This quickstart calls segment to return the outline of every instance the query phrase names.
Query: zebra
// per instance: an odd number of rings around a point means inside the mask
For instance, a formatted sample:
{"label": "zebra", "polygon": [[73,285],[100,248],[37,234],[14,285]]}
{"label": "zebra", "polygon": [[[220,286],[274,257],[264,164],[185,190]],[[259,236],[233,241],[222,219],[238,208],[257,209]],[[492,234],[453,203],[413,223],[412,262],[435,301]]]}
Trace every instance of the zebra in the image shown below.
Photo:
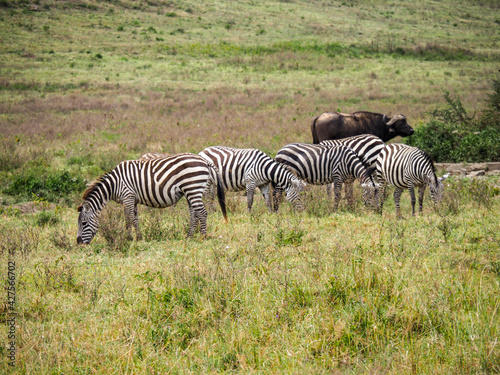
{"label": "zebra", "polygon": [[143,154],[138,160],[147,161],[145,160],[150,160],[167,157],[171,155],[172,154],[166,153],[157,153],[151,152],[149,153]]}
{"label": "zebra", "polygon": [[[353,178],[359,178],[364,191],[363,196],[365,203],[373,201],[376,194],[377,187],[371,176],[375,168],[367,169],[363,164],[357,154],[350,148],[342,145],[333,147],[324,145],[312,144],[295,143],[287,145],[279,150],[275,159],[276,161],[285,165],[300,177],[308,183],[318,185],[333,183],[335,200],[334,209],[337,210],[339,203],[342,183]],[[278,190],[275,195],[275,201],[277,205],[280,191]]]}
{"label": "zebra", "polygon": [[[363,163],[367,167],[371,167],[375,166],[378,155],[385,146],[385,143],[377,136],[369,134],[360,135],[334,140],[325,140],[319,143],[320,145],[333,146],[337,146],[341,145],[349,147],[355,151]],[[353,180],[345,182],[346,196],[352,199],[353,192],[352,185]],[[327,191],[328,195],[331,195],[331,184],[327,184]]]}
{"label": "zebra", "polygon": [[429,186],[431,197],[436,205],[441,198],[444,190],[442,182],[448,175],[438,178],[436,177],[435,168],[431,159],[427,153],[420,149],[403,144],[394,143],[386,146],[380,153],[377,159],[376,166],[376,178],[380,184],[379,212],[381,213],[387,184],[395,185],[394,198],[397,218],[401,218],[400,199],[402,193],[404,189],[408,189],[411,197],[412,213],[413,217],[415,214],[415,187],[418,187],[419,203],[419,212],[422,214],[424,192],[427,185]]}
{"label": "zebra", "polygon": [[134,226],[137,240],[141,240],[137,210],[137,204],[142,204],[150,207],[161,208],[173,205],[183,196],[187,198],[190,214],[190,225],[188,233],[188,237],[192,235],[199,221],[201,235],[206,236],[207,218],[207,212],[202,201],[202,196],[210,181],[217,185],[217,193],[223,216],[227,223],[227,217],[224,192],[220,178],[215,166],[196,154],[185,153],[149,160],[128,160],[122,162],[109,172],[100,177],[86,189],[82,197],[83,201],[77,209],[79,213],[77,243],[89,244],[97,232],[100,213],[109,200],[113,200],[124,205],[125,214],[128,232]]}
{"label": "zebra", "polygon": [[270,184],[274,187],[286,190],[287,199],[294,204],[296,209],[301,210],[303,207],[299,194],[305,186],[303,182],[286,169],[263,152],[257,149],[242,149],[219,146],[212,146],[205,149],[199,153],[200,156],[215,164],[221,175],[223,185],[225,190],[234,191],[241,191],[246,189],[247,195],[247,206],[249,213],[253,204],[253,198],[256,187],[258,187],[265,199],[266,204],[269,210],[272,210],[271,199],[269,188]]}

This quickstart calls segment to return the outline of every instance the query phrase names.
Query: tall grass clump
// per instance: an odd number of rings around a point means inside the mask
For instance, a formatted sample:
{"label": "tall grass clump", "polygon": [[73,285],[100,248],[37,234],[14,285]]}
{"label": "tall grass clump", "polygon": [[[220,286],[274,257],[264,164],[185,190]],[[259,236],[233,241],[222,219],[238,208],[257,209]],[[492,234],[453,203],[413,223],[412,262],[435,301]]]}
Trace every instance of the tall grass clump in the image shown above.
{"label": "tall grass clump", "polygon": [[133,238],[131,232],[126,227],[125,216],[122,205],[115,204],[111,201],[101,213],[99,220],[99,232],[104,237],[108,250],[116,252],[121,252],[126,253],[129,249]]}
{"label": "tall grass clump", "polygon": [[493,91],[484,109],[477,115],[468,113],[459,97],[453,98],[448,91],[443,95],[446,102],[446,107],[431,111],[432,118],[430,122],[415,129],[414,135],[404,139],[405,143],[422,149],[429,153],[435,162],[471,162],[500,161],[500,84],[498,80],[492,80]]}

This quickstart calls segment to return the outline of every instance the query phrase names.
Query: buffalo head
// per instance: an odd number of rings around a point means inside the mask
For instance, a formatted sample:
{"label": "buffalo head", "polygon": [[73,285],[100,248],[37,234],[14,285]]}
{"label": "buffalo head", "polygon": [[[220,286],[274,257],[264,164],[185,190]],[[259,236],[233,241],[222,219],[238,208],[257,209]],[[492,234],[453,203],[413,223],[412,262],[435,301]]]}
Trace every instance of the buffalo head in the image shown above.
{"label": "buffalo head", "polygon": [[398,136],[404,137],[412,135],[414,132],[413,128],[408,124],[405,116],[401,114],[400,115],[396,115],[391,118],[387,118],[385,114],[383,117],[383,121],[388,128],[391,138]]}

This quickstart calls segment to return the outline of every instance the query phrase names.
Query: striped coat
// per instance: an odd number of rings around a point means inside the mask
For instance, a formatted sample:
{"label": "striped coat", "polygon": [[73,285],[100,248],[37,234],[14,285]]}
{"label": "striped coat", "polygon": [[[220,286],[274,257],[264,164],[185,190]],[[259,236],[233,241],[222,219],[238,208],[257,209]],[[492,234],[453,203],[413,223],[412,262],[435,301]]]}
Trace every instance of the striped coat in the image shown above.
{"label": "striped coat", "polygon": [[306,144],[296,143],[285,146],[278,152],[275,160],[285,165],[291,170],[308,183],[319,185],[333,183],[334,187],[335,199],[334,208],[337,209],[339,204],[341,191],[341,184],[347,181],[355,178],[359,179],[364,190],[364,198],[365,202],[372,201],[376,191],[376,187],[371,176],[372,169],[367,170],[356,153],[351,148],[344,146],[338,146],[334,147],[312,144]]}
{"label": "striped coat", "polygon": [[[371,167],[375,166],[378,155],[385,146],[385,143],[377,136],[369,134],[360,135],[334,140],[326,140],[319,143],[321,145],[334,147],[339,145],[350,147],[358,156],[366,167]],[[351,198],[353,194],[352,187],[352,181],[346,181],[345,183],[346,195]],[[327,188],[328,195],[330,195],[331,185],[328,183]]]}
{"label": "striped coat", "polygon": [[212,146],[203,150],[200,155],[214,164],[220,173],[224,188],[230,191],[241,191],[246,189],[247,195],[247,207],[250,212],[252,206],[255,189],[259,188],[263,195],[269,210],[272,210],[270,195],[270,185],[276,188],[285,190],[287,195],[287,199],[295,205],[299,210],[303,207],[299,195],[305,184],[288,170],[276,162],[263,152],[257,149],[242,149],[219,146]]}
{"label": "striped coat", "polygon": [[436,177],[434,166],[428,154],[417,148],[402,144],[394,143],[386,146],[380,153],[377,159],[376,168],[376,178],[380,184],[379,210],[382,211],[383,203],[385,199],[385,192],[387,184],[395,186],[394,197],[397,217],[401,217],[400,202],[400,198],[404,189],[408,189],[411,197],[412,215],[415,215],[415,188],[419,189],[419,211],[422,213],[424,192],[428,185],[432,200],[436,203],[441,199],[443,192],[443,186],[442,182],[447,176],[439,178]]}
{"label": "striped coat", "polygon": [[211,181],[217,185],[219,201],[225,220],[226,214],[225,199],[219,176],[214,166],[198,155],[185,153],[149,160],[130,160],[122,162],[109,172],[101,177],[86,190],[83,196],[83,203],[79,206],[78,229],[77,243],[88,244],[98,231],[98,220],[100,213],[109,200],[113,200],[124,205],[127,229],[134,225],[138,241],[142,238],[139,228],[137,209],[138,204],[159,208],[171,206],[184,196],[188,202],[190,214],[190,224],[188,236],[192,235],[199,222],[201,234],[206,234],[207,214],[201,198]]}

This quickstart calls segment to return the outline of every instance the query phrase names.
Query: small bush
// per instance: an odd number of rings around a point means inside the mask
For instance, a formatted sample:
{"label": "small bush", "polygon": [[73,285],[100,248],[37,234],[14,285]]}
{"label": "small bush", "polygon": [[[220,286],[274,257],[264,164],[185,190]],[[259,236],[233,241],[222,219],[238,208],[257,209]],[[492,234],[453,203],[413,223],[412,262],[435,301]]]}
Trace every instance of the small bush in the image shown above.
{"label": "small bush", "polygon": [[281,228],[276,231],[275,237],[275,241],[276,245],[281,247],[286,245],[299,246],[302,244],[302,239],[305,233],[302,229],[285,229]]}
{"label": "small bush", "polygon": [[9,171],[14,170],[21,167],[27,160],[23,160],[17,151],[16,144],[17,143],[4,141],[0,143],[0,171]]}
{"label": "small bush", "polygon": [[164,209],[152,208],[148,207],[140,218],[140,225],[144,240],[147,241],[164,241],[168,239],[178,240],[183,239],[186,235],[186,223],[188,223],[188,218],[183,217],[186,215],[169,215],[167,216]]}
{"label": "small bush", "polygon": [[60,222],[61,221],[58,215],[54,212],[50,211],[46,211],[44,210],[37,214],[36,220],[36,224],[39,226],[44,227],[48,225],[54,225]]}
{"label": "small bush", "polygon": [[125,216],[123,210],[123,206],[110,203],[101,213],[99,231],[106,241],[109,250],[121,252],[127,252],[130,247],[132,239],[131,233],[126,229]]}
{"label": "small bush", "polygon": [[31,200],[34,195],[40,198],[43,198],[51,202],[56,202],[63,198],[67,198],[69,194],[78,191],[83,191],[86,185],[85,180],[80,177],[73,177],[66,171],[61,172],[46,176],[44,176],[45,171],[38,168],[35,168],[25,173],[16,176],[9,186],[2,191],[5,193],[21,199]]}
{"label": "small bush", "polygon": [[75,239],[72,242],[65,230],[57,230],[53,232],[52,232],[50,236],[50,240],[53,245],[58,248],[62,250],[69,251],[72,247],[72,243],[76,243]]}
{"label": "small bush", "polygon": [[21,255],[25,256],[38,249],[40,233],[40,230],[27,224],[20,228],[15,229],[4,226],[0,226],[0,254],[9,254],[13,256],[20,253]]}
{"label": "small bush", "polygon": [[432,159],[437,162],[471,162],[500,161],[500,107],[499,103],[500,93],[500,85],[499,81],[493,81],[493,88],[494,92],[490,97],[485,110],[477,118],[467,113],[459,98],[452,98],[449,93],[445,93],[444,97],[447,104],[445,108],[431,111],[432,118],[430,122],[415,129],[414,135],[404,139],[405,143],[419,148],[429,153]]}

